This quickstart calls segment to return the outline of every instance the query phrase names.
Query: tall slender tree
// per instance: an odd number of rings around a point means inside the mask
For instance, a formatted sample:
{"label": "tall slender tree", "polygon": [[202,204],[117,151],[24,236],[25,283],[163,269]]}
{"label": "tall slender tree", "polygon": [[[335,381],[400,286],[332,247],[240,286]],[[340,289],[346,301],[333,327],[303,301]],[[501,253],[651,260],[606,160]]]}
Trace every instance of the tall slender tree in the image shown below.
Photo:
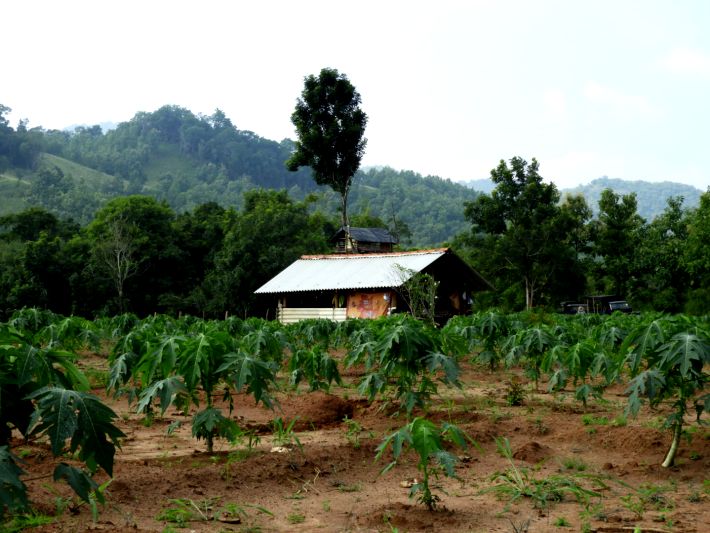
{"label": "tall slender tree", "polygon": [[342,226],[348,231],[347,201],[354,175],[358,169],[366,144],[364,133],[368,116],[360,109],[361,97],[345,75],[334,69],[324,68],[317,77],[313,75],[305,77],[303,90],[291,118],[297,132],[298,140],[295,144],[295,150],[286,163],[288,170],[295,171],[302,166],[308,166],[312,169],[314,180],[320,185],[328,185],[341,195]]}

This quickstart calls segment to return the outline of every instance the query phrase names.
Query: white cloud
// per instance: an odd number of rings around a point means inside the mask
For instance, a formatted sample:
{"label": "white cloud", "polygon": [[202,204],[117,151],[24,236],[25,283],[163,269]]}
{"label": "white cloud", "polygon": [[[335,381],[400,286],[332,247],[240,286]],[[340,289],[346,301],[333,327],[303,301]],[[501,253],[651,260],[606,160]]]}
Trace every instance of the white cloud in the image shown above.
{"label": "white cloud", "polygon": [[595,82],[589,82],[585,87],[583,92],[585,97],[590,101],[594,103],[611,107],[614,111],[626,114],[632,114],[650,117],[657,115],[658,112],[645,96],[628,94],[614,88]]}
{"label": "white cloud", "polygon": [[660,65],[666,70],[674,73],[687,74],[692,74],[704,76],[710,76],[710,55],[702,51],[688,48],[676,48],[661,58]]}

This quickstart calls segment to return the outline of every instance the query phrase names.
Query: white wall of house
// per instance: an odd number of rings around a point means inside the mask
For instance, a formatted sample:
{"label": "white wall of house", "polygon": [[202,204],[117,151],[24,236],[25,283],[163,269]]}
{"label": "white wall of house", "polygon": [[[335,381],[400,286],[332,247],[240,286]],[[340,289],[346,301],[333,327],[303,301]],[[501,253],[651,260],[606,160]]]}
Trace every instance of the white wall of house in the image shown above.
{"label": "white wall of house", "polygon": [[280,322],[285,324],[297,322],[301,320],[315,318],[329,319],[340,322],[346,320],[346,308],[298,308],[280,307],[277,311],[277,317]]}

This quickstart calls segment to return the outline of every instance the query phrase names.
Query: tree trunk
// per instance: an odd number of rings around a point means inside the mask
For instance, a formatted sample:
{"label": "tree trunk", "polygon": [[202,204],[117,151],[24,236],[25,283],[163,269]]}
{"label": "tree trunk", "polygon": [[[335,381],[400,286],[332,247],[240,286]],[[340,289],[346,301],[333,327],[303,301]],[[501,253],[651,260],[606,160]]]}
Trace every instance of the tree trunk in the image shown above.
{"label": "tree trunk", "polygon": [[341,213],[342,217],[341,219],[343,227],[349,231],[349,220],[347,214],[347,202],[349,193],[349,189],[345,189],[341,196]]}
{"label": "tree trunk", "polygon": [[352,251],[353,246],[352,240],[351,238],[349,220],[347,214],[347,203],[349,191],[349,188],[346,188],[341,194],[341,213],[342,217],[341,220],[342,226],[345,231],[345,248],[346,252]]}
{"label": "tree trunk", "polygon": [[673,437],[670,448],[662,464],[662,466],[666,468],[672,466],[673,466],[676,453],[679,445],[682,432],[682,415],[681,418],[673,424]]}
{"label": "tree trunk", "polygon": [[527,276],[524,278],[525,282],[525,288],[526,310],[529,311],[533,306],[534,289],[533,282],[532,284]]}
{"label": "tree trunk", "polygon": [[212,432],[206,436],[207,446],[207,450],[208,454],[212,454],[213,452],[213,444],[214,440]]}

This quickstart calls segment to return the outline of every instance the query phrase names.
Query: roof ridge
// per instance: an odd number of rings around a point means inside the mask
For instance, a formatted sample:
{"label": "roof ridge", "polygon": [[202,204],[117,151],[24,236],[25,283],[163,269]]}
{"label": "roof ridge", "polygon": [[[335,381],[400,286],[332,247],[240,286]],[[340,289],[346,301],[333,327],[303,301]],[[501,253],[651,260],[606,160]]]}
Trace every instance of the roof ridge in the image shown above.
{"label": "roof ridge", "polygon": [[438,253],[449,253],[451,248],[445,247],[443,248],[437,248],[421,250],[396,252],[373,253],[355,254],[342,253],[340,254],[327,254],[303,255],[299,258],[303,260],[326,259],[352,259],[365,258],[388,257],[394,257],[416,255],[422,255]]}

